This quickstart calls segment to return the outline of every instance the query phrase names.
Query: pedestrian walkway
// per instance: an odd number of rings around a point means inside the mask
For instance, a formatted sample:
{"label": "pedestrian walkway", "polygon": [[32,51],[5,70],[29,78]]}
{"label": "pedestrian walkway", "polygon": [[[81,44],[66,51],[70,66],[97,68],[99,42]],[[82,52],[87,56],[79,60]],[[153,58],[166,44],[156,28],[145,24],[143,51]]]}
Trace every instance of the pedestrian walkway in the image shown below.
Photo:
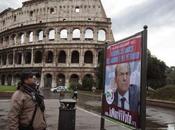
{"label": "pedestrian walkway", "polygon": [[[77,107],[76,118],[76,130],[100,130],[100,116],[91,112],[87,111],[86,110],[79,107]],[[47,99],[49,100],[45,100],[46,106],[46,118],[48,126],[48,130],[57,130],[58,126],[59,107],[59,100],[55,99]],[[0,100],[1,107],[0,108],[0,128],[4,130],[8,130],[7,127],[7,114],[9,110],[10,102],[10,100]],[[106,121],[106,130],[129,130],[125,128],[113,123],[109,121]],[[67,121],[69,121],[68,119]]]}
{"label": "pedestrian walkway", "polygon": [[[77,107],[76,116],[76,130],[100,130],[100,116],[101,115],[95,114],[84,109],[79,107]],[[46,100],[46,108],[47,112],[46,113],[47,117],[47,121],[49,125],[49,130],[57,130],[58,118],[59,115],[58,111],[59,105],[59,101],[55,99],[48,99],[50,100]],[[106,130],[129,130],[125,128],[113,123],[109,121],[106,121]]]}

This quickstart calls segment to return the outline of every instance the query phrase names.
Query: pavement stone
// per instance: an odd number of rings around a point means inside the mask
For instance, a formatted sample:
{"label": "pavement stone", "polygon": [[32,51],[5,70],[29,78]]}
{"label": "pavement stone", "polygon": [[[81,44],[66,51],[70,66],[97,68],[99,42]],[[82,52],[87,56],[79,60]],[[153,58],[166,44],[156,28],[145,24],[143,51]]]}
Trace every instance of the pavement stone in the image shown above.
{"label": "pavement stone", "polygon": [[[78,107],[77,106],[76,117],[76,130],[100,130],[100,116],[91,112],[85,110],[85,109]],[[59,100],[57,99],[47,99],[46,101],[45,99],[46,109],[46,121],[47,119],[48,129],[46,130],[57,130],[58,126],[59,107]],[[0,130],[8,130],[7,125],[8,127],[7,120],[7,114],[9,110],[10,106],[10,100],[0,100],[0,105],[1,103],[0,110]],[[109,121],[106,121],[106,130],[129,130],[129,129],[122,127],[117,124],[115,124]]]}

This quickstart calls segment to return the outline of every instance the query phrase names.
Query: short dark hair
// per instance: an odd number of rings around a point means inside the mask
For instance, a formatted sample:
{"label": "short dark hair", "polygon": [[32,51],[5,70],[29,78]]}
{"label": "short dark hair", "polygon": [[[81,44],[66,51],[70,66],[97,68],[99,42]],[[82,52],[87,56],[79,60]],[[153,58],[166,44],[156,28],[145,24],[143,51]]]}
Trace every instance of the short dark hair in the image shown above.
{"label": "short dark hair", "polygon": [[33,77],[33,73],[30,71],[23,71],[20,76],[20,79],[23,84],[25,80],[29,78]]}

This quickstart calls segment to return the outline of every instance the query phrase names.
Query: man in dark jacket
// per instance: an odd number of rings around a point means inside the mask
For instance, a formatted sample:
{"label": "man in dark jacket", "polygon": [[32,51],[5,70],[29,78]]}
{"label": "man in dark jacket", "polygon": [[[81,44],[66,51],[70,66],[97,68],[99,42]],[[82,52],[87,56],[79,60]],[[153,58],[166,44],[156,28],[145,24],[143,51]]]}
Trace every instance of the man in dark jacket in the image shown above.
{"label": "man in dark jacket", "polygon": [[73,98],[72,96],[73,100],[75,98],[77,101],[78,95],[78,93],[77,86],[74,86],[73,93]]}
{"label": "man in dark jacket", "polygon": [[114,104],[123,109],[126,110],[134,112],[138,112],[140,104],[140,99],[138,86],[130,84],[130,78],[131,72],[130,65],[127,63],[117,64],[115,71],[115,81],[117,86],[116,91],[114,94],[114,100],[113,104]]}
{"label": "man in dark jacket", "polygon": [[23,72],[21,76],[21,80],[19,84],[18,85],[16,92],[13,94],[11,102],[11,108],[8,115],[8,120],[9,130],[45,130],[46,128],[46,123],[44,115],[45,108],[43,96],[41,96],[39,92],[36,88],[36,85],[34,84],[33,75],[31,72]]}

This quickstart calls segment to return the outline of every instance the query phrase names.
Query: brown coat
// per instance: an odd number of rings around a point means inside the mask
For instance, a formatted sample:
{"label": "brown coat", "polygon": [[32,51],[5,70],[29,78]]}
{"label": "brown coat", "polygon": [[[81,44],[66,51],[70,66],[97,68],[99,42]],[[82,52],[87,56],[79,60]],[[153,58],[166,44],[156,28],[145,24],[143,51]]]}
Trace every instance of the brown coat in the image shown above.
{"label": "brown coat", "polygon": [[[19,124],[21,124],[23,126],[27,126],[30,122],[32,118],[33,113],[35,109],[35,104],[36,104],[32,99],[32,97],[25,93],[19,90],[18,90],[13,94],[11,102],[11,108],[9,112],[8,117],[9,130],[18,130]],[[44,119],[44,114],[40,109],[38,106],[37,109],[33,124],[34,130],[44,130],[46,127],[46,123]]]}

